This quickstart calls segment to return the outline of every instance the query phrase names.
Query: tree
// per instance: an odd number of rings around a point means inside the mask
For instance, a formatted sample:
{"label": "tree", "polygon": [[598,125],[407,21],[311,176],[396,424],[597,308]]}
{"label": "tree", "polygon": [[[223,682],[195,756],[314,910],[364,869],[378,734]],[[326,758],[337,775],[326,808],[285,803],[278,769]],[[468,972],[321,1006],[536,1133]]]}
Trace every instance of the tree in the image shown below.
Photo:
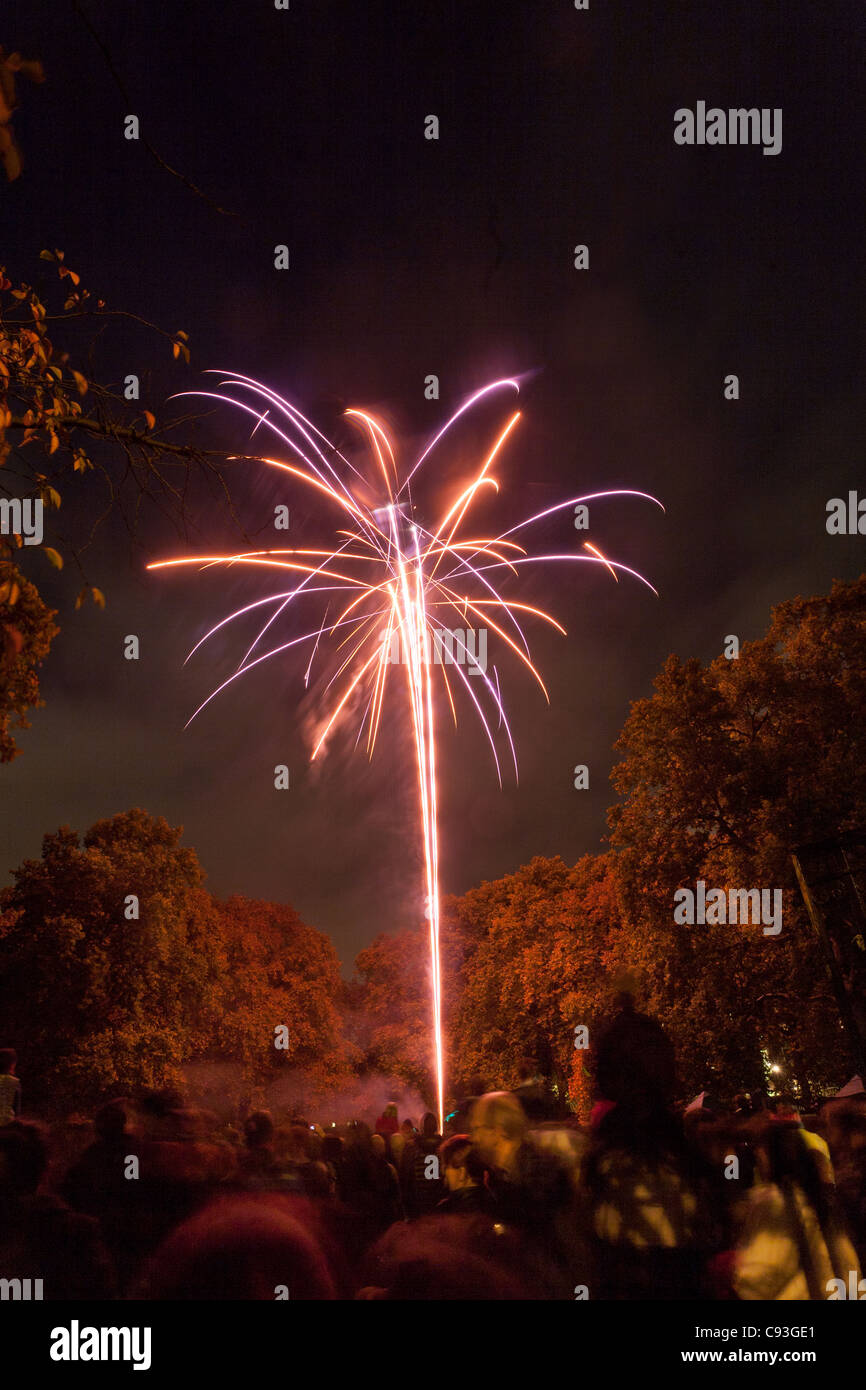
{"label": "tree", "polygon": [[[226,973],[217,1040],[221,1054],[242,1059],[249,1084],[272,1082],[287,1066],[303,1084],[307,1104],[315,1094],[323,1094],[349,1074],[353,1053],[343,1038],[340,1008],[343,988],[336,951],[327,937],[305,924],[290,905],[250,899],[237,895],[217,904],[226,961]],[[282,1025],[288,1029],[288,1048],[277,1048],[275,1029]]]}
{"label": "tree", "polygon": [[203,873],[194,851],[180,845],[182,830],[137,809],[95,823],[81,841],[68,826],[44,837],[41,860],[26,860],[14,873],[15,884],[0,894],[0,1012],[6,1037],[19,1051],[30,1103],[82,1107],[111,1092],[137,1085],[153,1085],[179,1080],[181,1063],[209,1052],[216,1036],[225,970],[219,918],[202,884]]}
{"label": "tree", "polygon": [[[181,845],[182,830],[139,809],[95,823],[82,840],[68,826],[44,837],[41,860],[26,860],[14,873],[15,885],[0,893],[0,1010],[5,1040],[20,1051],[30,1105],[80,1108],[109,1094],[137,1087],[181,1083],[185,1063],[231,1060],[241,1063],[247,1086],[270,1082],[290,1072],[310,1103],[347,1078],[356,1055],[343,1036],[340,1008],[344,988],[336,954],[328,938],[303,923],[291,906],[235,896],[220,903],[203,887],[204,874],[194,851]],[[288,1050],[275,1047],[275,1027],[288,1027]]]}
{"label": "tree", "polygon": [[422,1093],[431,1105],[435,1094],[435,1059],[432,1041],[432,1014],[430,984],[429,937],[422,929],[379,935],[358,956],[354,965],[361,984],[354,997],[354,1015],[361,1023],[358,1033],[365,1068],[399,1078]]}
{"label": "tree", "polygon": [[[536,858],[515,873],[443,901],[441,937],[446,1085],[450,1093],[461,1092],[478,1076],[494,1089],[517,1085],[522,1061],[531,1056],[581,1115],[588,1113],[591,1097],[588,1051],[576,1029],[586,1029],[590,1045],[608,1011],[621,971],[621,892],[615,855],[588,855],[570,869],[561,858]],[[422,1090],[432,1102],[434,1069],[431,1029],[429,947],[427,933],[421,929],[379,937],[357,957],[358,984],[354,1010],[367,1024],[362,1040],[367,1065],[394,1075]]]}
{"label": "tree", "polygon": [[[834,584],[830,595],[789,601],[775,608],[766,637],[744,645],[737,660],[718,658],[707,667],[671,656],[655,683],[654,696],[635,702],[617,747],[624,755],[611,777],[623,800],[609,815],[632,926],[632,960],[642,979],[647,1001],[674,1033],[687,1082],[696,1089],[728,1079],[731,1087],[761,1085],[767,1051],[784,1062],[808,1090],[837,1084],[850,1065],[837,1013],[813,935],[796,890],[789,856],[797,845],[863,829],[866,800],[866,732],[863,721],[866,686],[866,577],[852,584]],[[761,887],[783,889],[783,928],[779,936],[765,936],[760,926],[681,926],[673,922],[673,892],[698,881],[724,889]]]}
{"label": "tree", "polygon": [[37,668],[47,655],[52,639],[59,630],[53,621],[56,614],[43,603],[34,585],[29,582],[12,562],[0,560],[0,762],[10,762],[19,753],[11,729],[30,727],[26,712],[41,705]]}
{"label": "tree", "polygon": [[462,919],[483,927],[483,933],[464,961],[459,1002],[454,1011],[451,1040],[456,1064],[465,1077],[477,1072],[495,1086],[517,1085],[522,1060],[533,1057],[545,1075],[584,1113],[588,1107],[589,1087],[583,1064],[587,1051],[575,1046],[578,1028],[586,1028],[590,1041],[607,1009],[618,962],[616,951],[620,926],[619,888],[612,856],[587,855],[570,870],[563,860],[537,857],[514,874],[466,893],[457,910]]}

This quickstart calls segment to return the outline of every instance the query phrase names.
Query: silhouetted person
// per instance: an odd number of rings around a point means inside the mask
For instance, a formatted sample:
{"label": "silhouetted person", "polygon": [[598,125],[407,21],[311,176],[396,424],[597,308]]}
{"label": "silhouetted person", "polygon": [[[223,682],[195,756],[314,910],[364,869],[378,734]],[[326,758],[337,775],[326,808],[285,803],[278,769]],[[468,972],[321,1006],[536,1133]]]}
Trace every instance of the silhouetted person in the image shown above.
{"label": "silhouetted person", "polygon": [[242,1186],[252,1190],[269,1188],[275,1186],[277,1166],[274,1145],[275,1126],[269,1111],[258,1110],[250,1114],[244,1122],[244,1147],[239,1156],[239,1181]]}
{"label": "silhouetted person", "polygon": [[104,1239],[110,1250],[122,1288],[135,1268],[134,1239],[137,1194],[136,1179],[128,1177],[127,1158],[138,1153],[137,1141],[127,1127],[129,1122],[129,1106],[122,1100],[113,1100],[101,1107],[94,1117],[95,1139],[67,1171],[60,1186],[60,1193],[73,1209],[99,1219]]}
{"label": "silhouetted person", "polygon": [[706,1296],[706,1266],[722,1245],[723,1202],[718,1189],[711,1193],[712,1176],[698,1153],[687,1144],[681,1120],[673,1114],[672,1103],[676,1088],[675,1054],[671,1043],[658,1021],[635,1011],[631,995],[621,995],[616,1017],[598,1041],[595,1057],[596,1081],[603,1098],[582,1173],[594,1264],[589,1282],[592,1297],[615,1299],[692,1299]]}
{"label": "silhouetted person", "polygon": [[129,1152],[136,1159],[137,1177],[128,1181],[124,1268],[130,1271],[139,1267],[142,1260],[154,1250],[170,1231],[229,1183],[237,1178],[237,1152],[230,1144],[214,1142],[211,1137],[212,1126],[207,1112],[176,1104],[181,1099],[176,1093],[166,1092],[149,1094],[139,1111],[140,1126]]}
{"label": "silhouetted person", "polygon": [[338,1196],[357,1213],[369,1240],[373,1240],[402,1215],[399,1197],[399,1187],[395,1186],[393,1169],[383,1153],[376,1154],[369,1126],[362,1122],[352,1122],[346,1130],[342,1160],[338,1175]]}
{"label": "silhouetted person", "polygon": [[37,1193],[48,1161],[46,1140],[40,1125],[16,1121],[0,1130],[0,1279],[43,1279],[43,1300],[106,1299],[115,1295],[115,1280],[110,1258],[102,1240],[96,1219],[75,1212],[57,1196]]}
{"label": "silhouetted person", "polygon": [[444,1194],[444,1185],[439,1171],[438,1150],[442,1137],[437,1131],[436,1117],[428,1111],[422,1118],[421,1131],[413,1140],[405,1145],[402,1160],[401,1177],[405,1210],[408,1217],[415,1218],[430,1213]]}
{"label": "silhouetted person", "polygon": [[866,1093],[830,1102],[824,1109],[822,1116],[826,1121],[826,1129],[835,1175],[838,1197],[858,1252],[861,1268],[866,1269]]}
{"label": "silhouetted person", "polygon": [[388,1156],[386,1140],[380,1133],[374,1133],[371,1138],[371,1146],[374,1160],[373,1181],[375,1187],[382,1195],[383,1205],[389,1216],[388,1224],[403,1218],[404,1212],[398,1172]]}
{"label": "silhouetted person", "polygon": [[128,1193],[128,1181],[124,1177],[125,1160],[132,1143],[131,1135],[127,1131],[127,1108],[123,1100],[113,1100],[101,1107],[94,1117],[95,1139],[68,1170],[61,1186],[62,1195],[75,1209],[104,1219],[107,1211],[119,1201],[124,1201]]}

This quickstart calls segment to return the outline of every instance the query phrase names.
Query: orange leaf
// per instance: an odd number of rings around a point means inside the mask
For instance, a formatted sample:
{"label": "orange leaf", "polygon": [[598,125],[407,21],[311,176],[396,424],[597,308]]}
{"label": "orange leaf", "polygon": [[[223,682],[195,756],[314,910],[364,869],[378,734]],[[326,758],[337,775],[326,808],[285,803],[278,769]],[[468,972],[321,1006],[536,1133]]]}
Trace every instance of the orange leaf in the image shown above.
{"label": "orange leaf", "polygon": [[24,643],[24,639],[22,634],[19,629],[9,624],[2,624],[9,650],[15,657],[22,651]]}

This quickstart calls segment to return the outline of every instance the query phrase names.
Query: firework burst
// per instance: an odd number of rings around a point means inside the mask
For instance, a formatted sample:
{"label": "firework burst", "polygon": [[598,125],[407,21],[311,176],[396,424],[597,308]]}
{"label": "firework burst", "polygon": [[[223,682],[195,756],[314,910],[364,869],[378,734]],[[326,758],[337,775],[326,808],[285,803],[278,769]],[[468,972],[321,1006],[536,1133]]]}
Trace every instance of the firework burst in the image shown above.
{"label": "firework burst", "polygon": [[[648,494],[627,489],[609,490],[566,499],[495,535],[472,534],[468,524],[476,500],[500,489],[492,470],[521,417],[513,409],[483,457],[437,519],[423,525],[412,502],[411,481],[456,423],[479,403],[518,393],[518,381],[503,378],[483,386],[461,405],[402,476],[391,438],[380,420],[365,411],[351,408],[344,414],[365,438],[369,475],[344,456],[293,404],[262,384],[239,374],[220,373],[220,391],[185,393],[227,402],[254,418],[253,436],[263,427],[275,437],[288,456],[280,459],[256,455],[254,459],[312,489],[334,514],[334,539],[323,549],[283,549],[185,556],[152,563],[148,568],[247,566],[286,572],[282,589],[230,612],[201,638],[189,655],[225,626],[255,611],[267,617],[236,670],[208,696],[190,718],[195,718],[220,692],[265,662],[290,651],[307,656],[303,683],[308,687],[314,664],[324,665],[332,704],[315,735],[312,759],[317,759],[341,721],[357,720],[356,747],[363,738],[370,757],[383,730],[383,708],[390,674],[403,670],[413,733],[423,848],[432,982],[433,1048],[440,1132],[444,1121],[437,764],[437,709],[443,700],[456,724],[459,694],[468,696],[487,736],[500,785],[503,774],[494,729],[502,730],[516,777],[519,766],[495,665],[489,675],[475,638],[489,632],[549,697],[523,629],[527,620],[542,621],[565,635],[565,629],[549,612],[501,594],[502,581],[515,581],[523,566],[581,563],[603,566],[615,579],[625,573],[657,593],[641,575],[585,542],[584,553],[531,553],[517,536],[554,513],[604,498],[631,496],[662,505]],[[312,600],[318,620],[302,622],[303,633],[262,650],[286,611],[309,610]]]}

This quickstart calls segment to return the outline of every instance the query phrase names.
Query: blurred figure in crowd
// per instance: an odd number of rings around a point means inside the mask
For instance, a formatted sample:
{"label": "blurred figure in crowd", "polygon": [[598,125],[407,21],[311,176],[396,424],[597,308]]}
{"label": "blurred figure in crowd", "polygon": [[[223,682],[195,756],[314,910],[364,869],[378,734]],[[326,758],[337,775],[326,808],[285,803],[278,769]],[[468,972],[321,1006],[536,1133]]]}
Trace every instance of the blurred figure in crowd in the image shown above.
{"label": "blurred figure in crowd", "polygon": [[399,1130],[397,1105],[392,1102],[387,1104],[383,1113],[377,1120],[375,1128],[377,1133],[388,1138]]}
{"label": "blurred figure in crowd", "polygon": [[682,1120],[673,1113],[676,1072],[673,1046],[657,1021],[636,1011],[629,993],[618,997],[616,1016],[600,1038],[595,1051],[596,1082],[604,1104],[598,1108],[592,1139],[583,1165],[584,1199],[592,1251],[591,1297],[609,1299],[692,1299],[707,1296],[707,1266],[724,1244],[722,1174],[714,1175],[685,1137]]}
{"label": "blurred figure in crowd", "polygon": [[438,1150],[442,1137],[437,1131],[437,1119],[430,1111],[422,1117],[421,1132],[405,1145],[401,1165],[401,1184],[406,1215],[410,1218],[416,1218],[430,1213],[444,1194],[444,1186],[439,1166]]}
{"label": "blurred figure in crowd", "polygon": [[98,1222],[94,1218],[74,1212],[60,1197],[38,1191],[48,1160],[46,1134],[40,1125],[16,1121],[0,1130],[0,1279],[41,1279],[43,1300],[91,1299],[100,1300],[114,1297],[116,1289],[115,1276],[110,1257],[101,1239]]}
{"label": "blurred figure in crowd", "polygon": [[489,1215],[496,1211],[497,1203],[486,1184],[487,1170],[468,1134],[452,1135],[441,1144],[438,1151],[441,1175],[447,1192],[435,1209],[437,1213],[459,1215],[481,1212]]}
{"label": "blurred figure in crowd", "polygon": [[742,1300],[827,1300],[832,1280],[840,1277],[847,1289],[850,1272],[859,1281],[861,1265],[847,1233],[830,1183],[823,1182],[798,1122],[769,1116],[756,1143],[759,1180],[747,1196],[734,1273],[734,1291]]}
{"label": "blurred figure in crowd", "polygon": [[336,1287],[315,1223],[302,1199],[264,1194],[219,1199],[192,1216],[169,1235],[145,1267],[136,1296],[148,1299],[187,1300],[326,1300],[336,1298]]}

